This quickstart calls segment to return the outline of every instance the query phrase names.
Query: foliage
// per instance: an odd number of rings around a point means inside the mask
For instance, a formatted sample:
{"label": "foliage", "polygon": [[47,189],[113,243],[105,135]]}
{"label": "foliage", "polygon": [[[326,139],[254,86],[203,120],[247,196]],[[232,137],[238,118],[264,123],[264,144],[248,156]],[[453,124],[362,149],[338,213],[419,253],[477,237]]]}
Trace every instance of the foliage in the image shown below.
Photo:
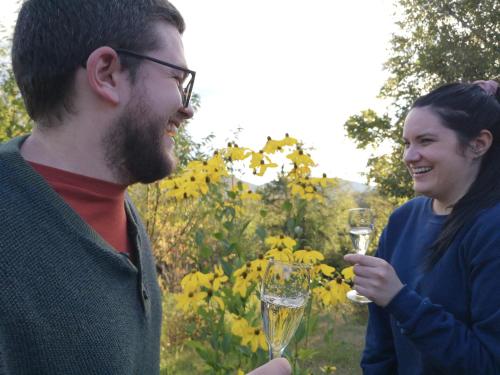
{"label": "foliage", "polygon": [[[167,299],[176,301],[176,308],[168,314],[176,323],[164,345],[180,347],[186,346],[198,354],[207,367],[196,371],[218,374],[234,373],[238,370],[249,370],[265,362],[267,357],[267,346],[261,324],[258,286],[269,258],[314,264],[312,299],[306,310],[306,316],[289,348],[288,355],[294,367],[294,374],[305,373],[304,366],[311,363],[317,353],[309,343],[310,335],[318,333],[318,317],[321,312],[342,310],[352,273],[340,272],[343,262],[340,255],[350,249],[350,242],[344,228],[346,220],[345,210],[358,204],[351,194],[338,189],[336,181],[325,176],[311,177],[311,168],[315,163],[299,142],[288,135],[279,141],[269,138],[263,148],[257,152],[230,142],[226,148],[217,151],[210,157],[191,161],[176,175],[149,187],[134,187],[131,191],[146,210],[143,214],[150,230]],[[277,154],[284,154],[289,161],[289,167],[282,166],[275,181],[259,189],[253,189],[235,178],[233,172],[244,167],[251,168],[257,176],[280,167],[272,158]],[[381,204],[367,194],[365,203]],[[167,318],[167,326],[173,322]]]}
{"label": "foliage", "polygon": [[32,123],[24,108],[24,103],[16,83],[12,70],[6,60],[8,53],[8,44],[4,44],[0,49],[0,143],[30,131]]}
{"label": "foliage", "polygon": [[399,0],[397,11],[399,15],[399,31],[393,36],[390,56],[384,65],[391,75],[381,89],[380,96],[392,102],[387,114],[379,115],[372,110],[367,110],[349,118],[344,126],[349,136],[357,142],[358,147],[379,146],[383,141],[390,140],[394,145],[392,154],[379,157],[372,157],[368,164],[368,179],[377,183],[381,193],[389,197],[406,198],[413,196],[411,180],[401,161],[401,137],[403,120],[410,106],[417,97],[444,83],[459,81],[469,81],[492,78],[499,75],[500,67],[500,3],[495,0],[452,0]]}

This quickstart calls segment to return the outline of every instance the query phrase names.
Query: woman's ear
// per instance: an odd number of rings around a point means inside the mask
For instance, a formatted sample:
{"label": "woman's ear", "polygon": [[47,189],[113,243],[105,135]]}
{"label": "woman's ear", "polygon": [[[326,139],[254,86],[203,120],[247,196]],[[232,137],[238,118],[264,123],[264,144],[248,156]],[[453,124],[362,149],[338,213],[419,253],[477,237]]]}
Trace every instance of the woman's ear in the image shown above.
{"label": "woman's ear", "polygon": [[94,94],[113,105],[118,105],[120,100],[119,89],[119,83],[123,81],[121,72],[123,73],[118,54],[115,50],[109,47],[100,47],[92,52],[88,57],[86,66],[87,78],[90,87]]}
{"label": "woman's ear", "polygon": [[489,130],[484,129],[480,131],[478,136],[472,140],[469,144],[474,158],[478,158],[483,156],[487,152],[491,146],[493,140],[493,136]]}

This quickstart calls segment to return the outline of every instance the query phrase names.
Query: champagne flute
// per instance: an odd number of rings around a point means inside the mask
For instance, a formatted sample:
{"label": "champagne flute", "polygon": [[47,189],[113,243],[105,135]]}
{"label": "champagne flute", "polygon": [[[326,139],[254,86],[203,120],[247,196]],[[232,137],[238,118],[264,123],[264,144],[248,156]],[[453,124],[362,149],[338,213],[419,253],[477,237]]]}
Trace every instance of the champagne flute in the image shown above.
{"label": "champagne flute", "polygon": [[[353,245],[355,253],[364,255],[367,252],[371,237],[374,225],[374,217],[372,211],[367,208],[355,208],[349,210],[348,222],[349,228],[349,232]],[[372,302],[372,301],[362,295],[358,294],[356,290],[347,291],[347,298],[354,302],[364,304]]]}
{"label": "champagne flute", "polygon": [[261,292],[261,310],[263,319],[265,336],[269,347],[269,356],[270,360],[282,356],[283,352],[293,336],[301,321],[308,299],[310,291],[310,274],[311,266],[307,264],[289,263],[282,262],[271,259],[268,264],[262,283]]}

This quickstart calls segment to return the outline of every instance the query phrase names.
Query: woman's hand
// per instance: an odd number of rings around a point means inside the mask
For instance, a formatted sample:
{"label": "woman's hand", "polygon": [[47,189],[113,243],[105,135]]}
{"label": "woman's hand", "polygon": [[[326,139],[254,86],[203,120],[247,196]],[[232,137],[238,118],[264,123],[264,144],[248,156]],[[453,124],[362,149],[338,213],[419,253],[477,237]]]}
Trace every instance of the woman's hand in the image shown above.
{"label": "woman's hand", "polygon": [[394,297],[404,286],[398,277],[394,269],[389,263],[382,259],[370,256],[355,254],[348,254],[344,256],[344,260],[354,265],[354,271],[355,277],[353,278],[354,288],[358,293],[368,298],[379,306],[383,307],[387,306]]}

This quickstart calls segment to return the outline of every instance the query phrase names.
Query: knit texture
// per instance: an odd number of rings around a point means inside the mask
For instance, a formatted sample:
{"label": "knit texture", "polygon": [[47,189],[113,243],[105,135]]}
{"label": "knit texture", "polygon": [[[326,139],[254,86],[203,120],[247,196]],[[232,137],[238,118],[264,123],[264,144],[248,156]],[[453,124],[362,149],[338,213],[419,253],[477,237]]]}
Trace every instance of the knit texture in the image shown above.
{"label": "knit texture", "polygon": [[66,204],[24,160],[18,151],[25,137],[20,137],[0,146],[0,374],[121,374],[158,374],[161,321],[161,297],[156,277],[155,265],[147,235],[132,203],[127,199],[126,206],[130,239],[137,250],[136,266],[111,247]]}
{"label": "knit texture", "polygon": [[384,309],[370,303],[370,313],[365,348],[361,365],[365,374],[402,374],[407,375],[430,374],[500,374],[500,204],[482,211],[471,224],[462,229],[444,255],[430,271],[424,271],[424,259],[430,246],[436,239],[446,217],[433,214],[431,199],[419,196],[398,209],[392,214],[380,240],[377,255],[391,263],[399,277],[405,286]]}

